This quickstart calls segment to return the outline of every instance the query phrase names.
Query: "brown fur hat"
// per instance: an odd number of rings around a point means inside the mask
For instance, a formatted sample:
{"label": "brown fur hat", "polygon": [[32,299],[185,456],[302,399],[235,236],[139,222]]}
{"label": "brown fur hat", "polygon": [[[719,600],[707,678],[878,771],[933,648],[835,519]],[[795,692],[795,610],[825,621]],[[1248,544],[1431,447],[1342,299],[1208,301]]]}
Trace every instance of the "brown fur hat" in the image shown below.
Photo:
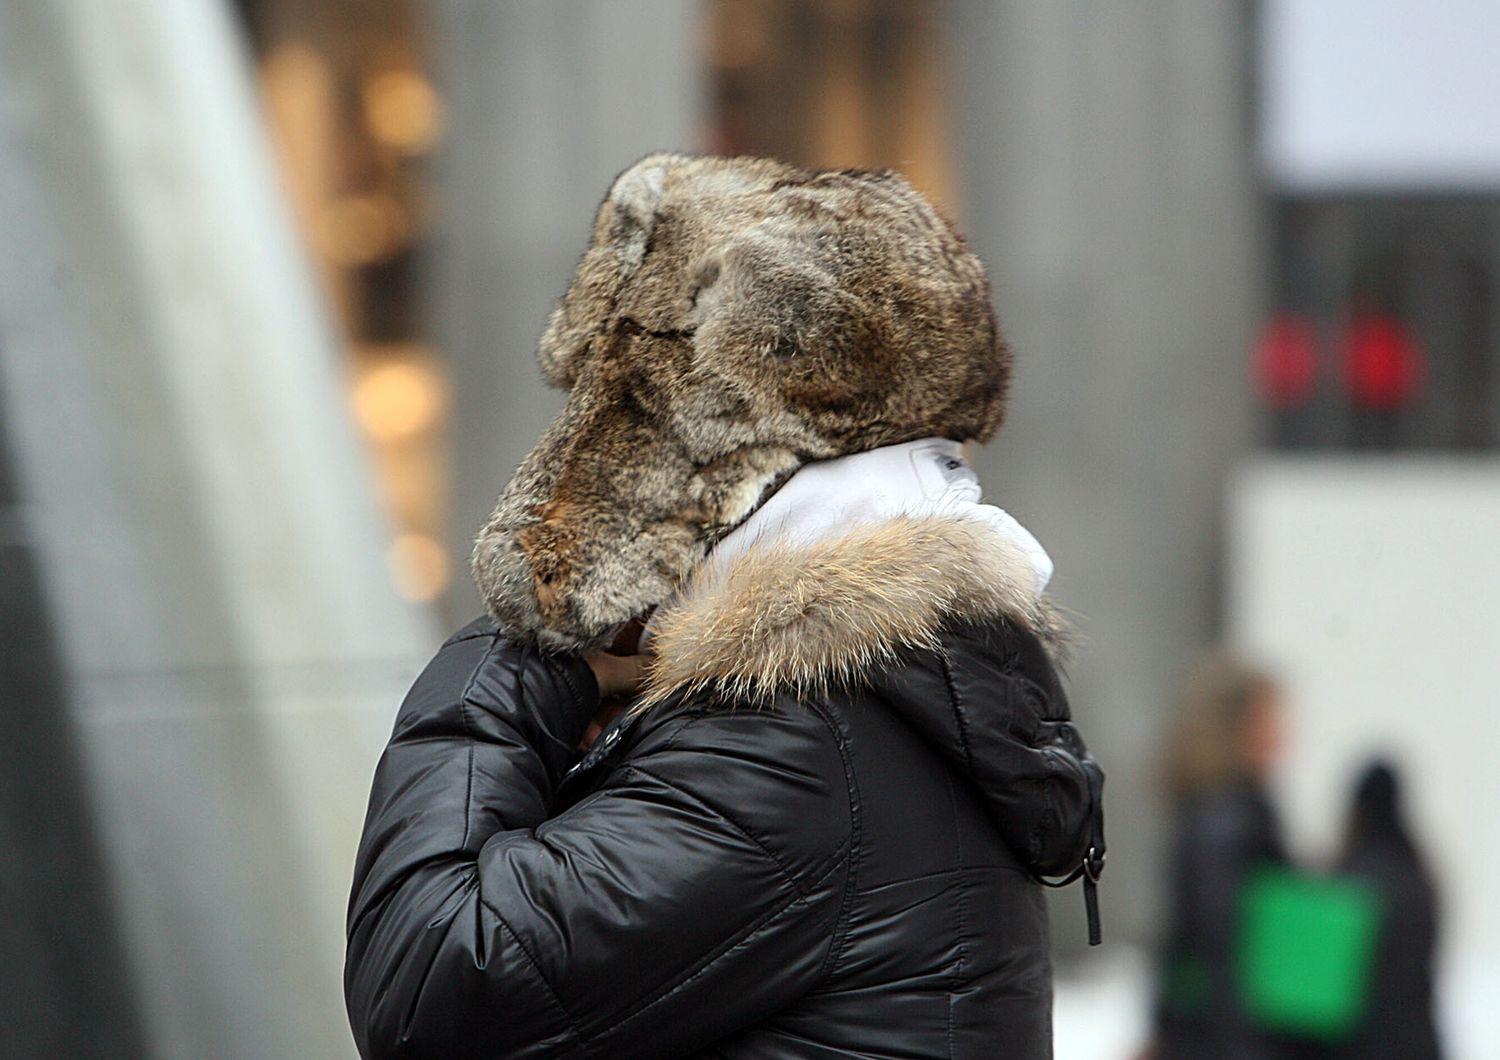
{"label": "brown fur hat", "polygon": [[569,391],[567,404],[514,475],[476,541],[472,568],[487,606],[504,628],[562,650],[591,647],[672,594],[715,541],[746,518],[785,477],[806,462],[929,436],[985,441],[1000,425],[1011,363],[993,317],[986,271],[958,233],[903,179],[892,172],[812,172],[765,159],[654,155],[621,173],[598,210],[591,242],[540,343],[540,362],[548,381]]}

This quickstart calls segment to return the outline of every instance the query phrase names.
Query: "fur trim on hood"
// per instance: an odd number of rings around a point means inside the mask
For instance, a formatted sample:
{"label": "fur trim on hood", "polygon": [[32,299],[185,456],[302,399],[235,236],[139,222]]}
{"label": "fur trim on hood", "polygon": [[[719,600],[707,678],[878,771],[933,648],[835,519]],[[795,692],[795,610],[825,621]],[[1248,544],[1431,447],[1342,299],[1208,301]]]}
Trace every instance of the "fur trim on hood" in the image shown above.
{"label": "fur trim on hood", "polygon": [[780,542],[757,544],[725,567],[704,564],[691,576],[675,605],[657,620],[654,640],[656,656],[638,709],[646,709],[675,692],[717,688],[733,698],[762,704],[781,691],[817,691],[848,682],[905,648],[938,649],[940,629],[949,621],[1011,619],[1036,633],[1057,657],[1062,653],[1066,633],[1049,601],[1036,598],[1032,562],[1019,544],[983,523],[968,519],[933,516],[897,518],[855,528],[845,535],[804,544]]}

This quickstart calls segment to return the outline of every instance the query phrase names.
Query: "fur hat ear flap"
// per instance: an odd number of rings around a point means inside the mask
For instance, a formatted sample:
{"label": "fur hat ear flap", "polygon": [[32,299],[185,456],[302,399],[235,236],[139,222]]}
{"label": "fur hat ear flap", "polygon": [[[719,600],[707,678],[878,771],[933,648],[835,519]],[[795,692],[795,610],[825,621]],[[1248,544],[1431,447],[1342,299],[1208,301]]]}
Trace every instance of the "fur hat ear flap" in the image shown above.
{"label": "fur hat ear flap", "polygon": [[656,212],[663,195],[667,166],[666,160],[653,156],[628,169],[618,177],[605,203],[613,206],[613,229],[609,243],[627,272],[634,271],[642,261],[656,221]]}
{"label": "fur hat ear flap", "polygon": [[569,326],[565,306],[560,303],[553,311],[538,347],[538,361],[544,377],[550,386],[563,390],[571,389],[576,380],[578,353],[586,342],[586,337],[577,335]]}
{"label": "fur hat ear flap", "polygon": [[537,357],[544,377],[549,385],[557,389],[570,390],[576,382],[579,365],[590,338],[591,328],[575,326],[566,297],[555,307],[539,343]]}

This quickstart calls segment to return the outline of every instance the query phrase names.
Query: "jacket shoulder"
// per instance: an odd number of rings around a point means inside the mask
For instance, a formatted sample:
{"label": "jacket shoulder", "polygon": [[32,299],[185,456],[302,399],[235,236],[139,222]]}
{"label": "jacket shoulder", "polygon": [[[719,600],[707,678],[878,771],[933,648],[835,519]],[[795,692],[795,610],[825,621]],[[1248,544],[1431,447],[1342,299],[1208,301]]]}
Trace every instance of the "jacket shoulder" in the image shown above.
{"label": "jacket shoulder", "polygon": [[487,615],[482,615],[474,619],[448,637],[444,643],[444,647],[467,640],[493,638],[499,634],[499,627],[493,618]]}
{"label": "jacket shoulder", "polygon": [[507,637],[489,617],[471,622],[445,641],[412,684],[399,710],[393,733],[393,745],[401,746],[438,735],[487,741],[506,741],[512,729],[535,741],[534,747],[553,769],[561,770],[598,704],[598,687],[590,667],[581,657],[558,655]]}

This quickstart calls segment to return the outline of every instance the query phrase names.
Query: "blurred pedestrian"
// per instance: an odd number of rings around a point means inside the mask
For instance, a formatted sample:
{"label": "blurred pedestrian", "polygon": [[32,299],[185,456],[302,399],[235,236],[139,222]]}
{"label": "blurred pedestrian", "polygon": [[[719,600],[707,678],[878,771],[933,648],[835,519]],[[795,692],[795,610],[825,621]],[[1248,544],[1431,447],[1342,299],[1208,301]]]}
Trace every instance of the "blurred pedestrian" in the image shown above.
{"label": "blurred pedestrian", "polygon": [[1161,1060],[1254,1060],[1291,1055],[1288,1045],[1257,1027],[1244,1009],[1236,980],[1235,951],[1242,885],[1258,869],[1287,863],[1278,817],[1266,792],[1266,781],[1282,750],[1281,692],[1275,680],[1265,671],[1221,650],[1203,658],[1188,677],[1172,724],[1165,772],[1173,807],[1168,917],[1155,1024],[1155,1046],[1148,1053]]}
{"label": "blurred pedestrian", "polygon": [[1442,1055],[1434,1014],[1434,960],[1438,934],[1438,900],[1433,881],[1413,840],[1404,811],[1400,779],[1392,763],[1376,759],[1364,769],[1354,789],[1343,852],[1337,867],[1340,874],[1374,886],[1382,899],[1381,927],[1365,1016],[1353,1038],[1340,1045],[1335,1054],[1338,1060],[1438,1060]]}

